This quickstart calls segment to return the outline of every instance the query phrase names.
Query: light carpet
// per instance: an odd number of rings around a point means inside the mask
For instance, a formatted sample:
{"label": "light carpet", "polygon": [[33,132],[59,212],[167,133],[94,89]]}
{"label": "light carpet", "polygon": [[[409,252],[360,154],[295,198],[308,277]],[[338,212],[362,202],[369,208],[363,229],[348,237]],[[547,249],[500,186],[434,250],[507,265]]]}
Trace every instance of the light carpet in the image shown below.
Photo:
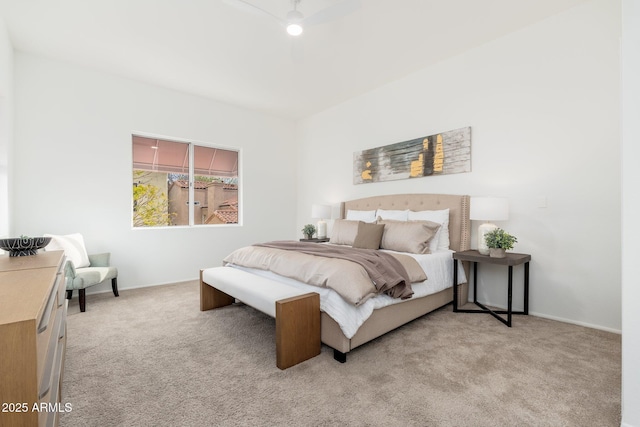
{"label": "light carpet", "polygon": [[281,372],[275,365],[275,320],[242,304],[200,313],[198,283],[189,283],[122,291],[117,299],[111,294],[87,295],[87,311],[80,314],[75,297],[69,306],[68,335],[62,402],[72,404],[72,411],[61,415],[60,426],[387,426],[620,426],[621,342],[620,335],[530,316],[516,316],[510,329],[488,315],[453,313],[450,305],[421,318],[350,352],[346,365],[333,361],[333,350],[323,345],[321,355]]}

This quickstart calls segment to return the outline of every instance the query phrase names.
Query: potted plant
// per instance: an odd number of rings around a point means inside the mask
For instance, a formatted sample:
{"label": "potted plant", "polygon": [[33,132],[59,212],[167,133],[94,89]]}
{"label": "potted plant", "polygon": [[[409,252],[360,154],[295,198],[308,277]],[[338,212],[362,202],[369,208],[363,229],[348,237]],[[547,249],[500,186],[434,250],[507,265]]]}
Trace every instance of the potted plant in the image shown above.
{"label": "potted plant", "polygon": [[316,227],[311,224],[307,224],[303,227],[302,231],[304,235],[307,240],[311,240],[316,232]]}
{"label": "potted plant", "polygon": [[513,249],[514,245],[517,241],[516,237],[508,233],[504,230],[500,228],[497,228],[485,234],[485,241],[490,253],[489,252],[490,257],[503,258],[506,256],[506,250]]}

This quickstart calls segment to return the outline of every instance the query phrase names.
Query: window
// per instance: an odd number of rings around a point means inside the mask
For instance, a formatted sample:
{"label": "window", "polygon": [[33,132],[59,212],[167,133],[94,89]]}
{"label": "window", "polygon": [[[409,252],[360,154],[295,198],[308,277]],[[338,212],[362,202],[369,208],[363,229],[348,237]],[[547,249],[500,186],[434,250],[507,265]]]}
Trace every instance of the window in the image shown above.
{"label": "window", "polygon": [[238,177],[239,152],[235,150],[136,135],[132,135],[133,155],[133,227],[144,227],[190,226],[204,224],[237,224],[239,216]]}

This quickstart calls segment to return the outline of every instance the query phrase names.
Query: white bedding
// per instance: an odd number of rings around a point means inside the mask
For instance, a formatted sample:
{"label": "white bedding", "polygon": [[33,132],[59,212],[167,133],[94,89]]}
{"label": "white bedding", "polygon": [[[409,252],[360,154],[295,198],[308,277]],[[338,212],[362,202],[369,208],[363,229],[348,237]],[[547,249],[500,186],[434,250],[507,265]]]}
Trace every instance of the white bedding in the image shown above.
{"label": "white bedding", "polygon": [[[334,291],[330,289],[308,285],[293,279],[287,278],[268,271],[232,265],[233,267],[310,292],[316,292],[320,294],[320,308],[337,322],[345,336],[350,339],[354,336],[358,329],[369,317],[375,309],[430,295],[452,286],[453,274],[452,250],[445,250],[427,254],[408,254],[417,260],[424,270],[428,279],[422,282],[411,284],[415,293],[411,299],[403,300],[392,298],[384,294],[369,299],[359,306],[355,306],[348,303]],[[467,281],[462,265],[458,262],[458,285]]]}

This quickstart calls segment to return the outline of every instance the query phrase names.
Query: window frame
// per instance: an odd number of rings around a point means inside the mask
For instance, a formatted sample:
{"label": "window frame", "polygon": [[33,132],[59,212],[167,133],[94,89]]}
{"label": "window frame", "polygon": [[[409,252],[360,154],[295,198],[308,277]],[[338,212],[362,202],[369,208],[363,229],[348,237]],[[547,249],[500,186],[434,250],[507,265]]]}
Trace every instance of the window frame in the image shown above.
{"label": "window frame", "polygon": [[[135,181],[134,173],[133,146],[133,138],[136,136],[144,138],[162,140],[170,142],[183,143],[188,145],[189,159],[189,181],[188,188],[189,208],[188,215],[190,224],[151,226],[134,226],[134,200],[132,188],[130,186],[130,222],[132,230],[154,230],[177,229],[181,228],[185,229],[209,227],[243,227],[244,210],[242,177],[243,169],[243,160],[242,148],[185,138],[161,135],[151,133],[136,131],[130,132],[130,163],[131,182]],[[237,176],[238,223],[204,224],[196,224],[194,220],[195,210],[195,191],[194,187],[195,177],[195,165],[194,158],[195,146],[237,152],[237,167],[238,171]]]}

